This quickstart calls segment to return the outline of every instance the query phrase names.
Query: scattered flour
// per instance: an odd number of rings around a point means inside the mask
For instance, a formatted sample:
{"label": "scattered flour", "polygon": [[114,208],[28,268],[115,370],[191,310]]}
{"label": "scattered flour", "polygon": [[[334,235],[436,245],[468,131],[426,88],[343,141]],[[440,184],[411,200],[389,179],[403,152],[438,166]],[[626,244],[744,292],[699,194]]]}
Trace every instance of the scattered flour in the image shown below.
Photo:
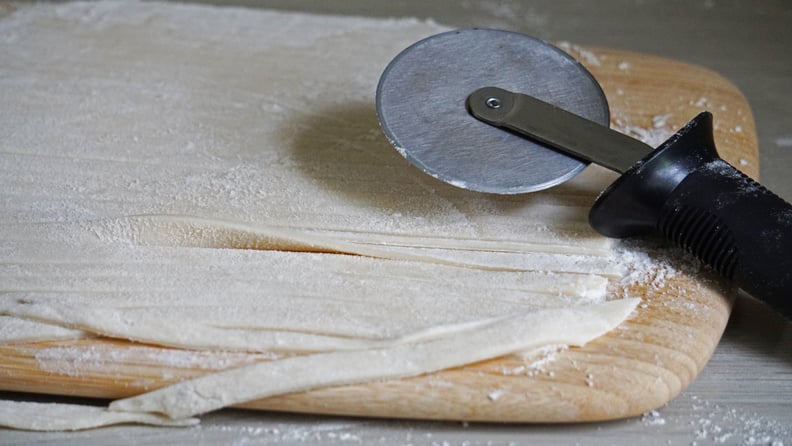
{"label": "scattered flour", "polygon": [[507,391],[503,389],[496,389],[492,391],[491,391],[487,394],[487,398],[491,401],[496,401],[505,394],[507,393]]}
{"label": "scattered flour", "polygon": [[664,114],[662,115],[657,115],[652,118],[652,124],[655,129],[659,128],[666,127],[668,123],[668,119],[672,117],[672,114]]}
{"label": "scattered flour", "polygon": [[775,144],[779,147],[788,148],[792,148],[792,136],[783,136],[785,137],[780,137],[775,140]]}
{"label": "scattered flour", "polygon": [[545,373],[549,374],[553,372],[548,371],[547,366],[551,364],[558,359],[558,354],[563,351],[569,348],[565,345],[552,345],[516,355],[522,359],[523,363],[517,367],[509,368],[502,368],[502,375],[520,375],[535,376],[539,374]]}
{"label": "scattered flour", "polygon": [[616,248],[616,255],[618,267],[624,272],[620,284],[626,287],[638,284],[649,284],[649,287],[656,289],[664,287],[666,280],[678,274],[678,263],[672,254],[664,253],[656,243],[640,240],[626,240],[620,241]]}
{"label": "scattered flour", "polygon": [[666,424],[666,421],[657,410],[653,410],[643,414],[641,418],[641,422],[645,425],[650,426],[661,426]]}
{"label": "scattered flour", "polygon": [[698,107],[709,107],[710,105],[709,99],[705,97],[701,97],[694,101],[692,99],[689,104]]}
{"label": "scattered flour", "polygon": [[631,123],[626,118],[615,116],[613,122],[614,129],[634,138],[638,139],[643,142],[652,147],[657,147],[673,135],[675,130],[672,130],[666,127],[667,121],[671,115],[658,115],[653,117],[652,122],[652,128],[647,128],[635,125]]}
{"label": "scattered flour", "polygon": [[[251,420],[245,425],[228,424],[196,426],[196,430],[201,431],[206,438],[212,438],[212,433],[219,432],[223,434],[223,438],[227,438],[226,434],[231,434],[239,439],[234,444],[259,444],[304,443],[311,444],[344,443],[355,443],[360,444],[364,442],[364,433],[367,423],[363,422],[333,421],[310,420],[305,422],[279,423],[254,425],[259,424],[258,420]],[[369,439],[365,439],[366,443],[370,444]]]}
{"label": "scattered flour", "polygon": [[778,446],[790,445],[792,440],[792,427],[766,417],[749,413],[733,408],[727,409],[692,395],[692,405],[684,410],[682,416],[677,416],[669,409],[665,417],[659,410],[653,410],[643,414],[639,422],[646,428],[658,428],[663,427],[661,432],[670,432],[679,429],[689,429],[691,446],[719,445]]}
{"label": "scattered flour", "polygon": [[573,56],[590,66],[601,66],[601,58],[594,53],[579,46],[566,41],[562,41],[557,44],[558,47]]}

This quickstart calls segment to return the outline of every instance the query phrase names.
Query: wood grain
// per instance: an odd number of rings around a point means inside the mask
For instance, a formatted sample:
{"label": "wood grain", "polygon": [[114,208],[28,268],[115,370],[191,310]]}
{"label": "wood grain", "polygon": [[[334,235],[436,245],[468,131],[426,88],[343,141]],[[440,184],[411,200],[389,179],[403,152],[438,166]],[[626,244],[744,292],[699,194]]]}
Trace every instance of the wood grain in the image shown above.
{"label": "wood grain", "polygon": [[[384,417],[512,422],[564,422],[602,420],[634,416],[663,405],[686,388],[704,366],[716,346],[729,316],[732,299],[717,281],[705,275],[683,273],[657,283],[650,274],[643,282],[627,286],[614,282],[611,287],[612,297],[641,296],[643,301],[635,316],[612,332],[583,347],[558,352],[543,366],[524,370],[524,358],[506,357],[414,378],[323,389],[274,397],[247,403],[241,407],[269,410]],[[730,82],[705,68],[649,56],[606,49],[585,49],[572,46],[569,51],[580,58],[598,79],[610,101],[613,127],[646,129],[679,128],[701,110],[709,109],[715,114],[716,140],[722,156],[755,179],[759,169],[754,121],[746,100]],[[164,355],[151,354],[168,349],[114,340],[93,338],[71,341],[0,345],[0,390],[115,398],[137,394],[218,369],[214,367],[176,366],[161,359]],[[70,368],[68,363],[53,367],[36,354],[53,347],[92,349],[94,361]],[[228,368],[251,360],[243,354],[193,352]]]}

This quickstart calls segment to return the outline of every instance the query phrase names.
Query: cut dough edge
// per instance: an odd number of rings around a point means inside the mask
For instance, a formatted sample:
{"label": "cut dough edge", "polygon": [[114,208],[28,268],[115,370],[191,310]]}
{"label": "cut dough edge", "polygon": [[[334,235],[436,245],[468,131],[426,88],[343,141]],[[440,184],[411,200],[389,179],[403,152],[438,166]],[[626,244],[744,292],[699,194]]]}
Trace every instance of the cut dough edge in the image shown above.
{"label": "cut dough edge", "polygon": [[[553,309],[507,317],[442,338],[420,343],[396,345],[388,348],[314,354],[255,364],[225,371],[182,382],[141,395],[116,401],[110,404],[110,410],[164,414],[174,419],[194,416],[224,407],[266,397],[330,386],[344,385],[369,381],[409,377],[503,356],[511,353],[530,350],[556,344],[580,346],[609,331],[630,315],[640,299],[622,299],[586,307],[589,317],[580,320],[580,309]],[[317,368],[321,368],[326,373],[316,374]],[[569,326],[576,326],[576,331],[569,330]]]}
{"label": "cut dough edge", "polygon": [[[258,352],[271,350],[314,351],[372,348],[424,339],[438,332],[452,332],[455,327],[486,322],[487,317],[447,324],[440,330],[430,327],[394,334],[395,339],[353,339],[363,333],[349,332],[328,336],[291,329],[285,331],[267,323],[268,310],[255,312],[264,324],[254,331],[192,321],[181,312],[177,320],[144,308],[106,308],[105,305],[131,305],[114,303],[113,296],[103,297],[104,305],[96,306],[91,299],[81,297],[80,292],[92,293],[105,289],[124,290],[125,286],[136,283],[126,271],[122,273],[120,282],[111,280],[116,271],[100,262],[96,264],[48,263],[58,252],[51,243],[45,243],[46,253],[31,256],[24,265],[26,275],[14,275],[15,265],[6,274],[0,264],[0,277],[10,289],[26,289],[25,277],[32,275],[41,278],[35,284],[41,287],[58,286],[57,291],[67,293],[68,298],[48,298],[46,293],[25,293],[6,291],[0,298],[0,313],[75,329],[82,329],[101,335],[167,346],[203,349],[212,348]],[[450,271],[467,271],[471,277],[469,287],[477,280],[487,283],[489,279],[483,276],[493,272],[470,270],[468,265],[448,265],[423,256],[408,258],[380,250],[359,250],[358,246],[330,241],[324,236],[310,236],[294,230],[262,227],[253,229],[249,226],[198,218],[166,216],[117,219],[96,229],[95,223],[89,223],[98,239],[90,244],[105,245],[108,238],[118,243],[119,237],[144,246],[160,237],[172,238],[174,233],[185,232],[175,239],[201,247],[249,244],[251,239],[270,248],[287,244],[336,252],[349,248],[355,254],[368,254],[374,259],[391,260],[397,262],[384,268],[372,266],[377,260],[335,258],[344,261],[326,271],[345,270],[362,265],[377,277],[397,266],[408,280],[437,280],[439,274],[448,275]],[[512,282],[520,296],[487,303],[492,308],[502,308],[501,315],[523,310],[515,307],[533,291],[543,306],[555,306],[565,301],[559,296],[571,296],[580,303],[596,301],[604,296],[607,279],[597,275],[549,271],[540,273],[527,271],[500,271],[499,282],[506,278],[506,291]],[[138,292],[130,294],[138,306],[168,306],[189,305],[193,303],[175,303],[166,297],[163,305]],[[82,277],[78,288],[63,288],[64,278],[72,275]],[[94,290],[89,279],[93,273],[105,281],[97,282]],[[156,273],[145,280],[147,291],[156,281]],[[449,300],[459,306],[469,305],[464,298]],[[442,286],[447,295],[453,285],[449,282]],[[564,274],[565,279],[547,279],[554,274]],[[169,330],[168,328],[186,325],[188,330]],[[39,248],[34,246],[23,251],[34,254]],[[398,289],[405,288],[403,283],[387,286]],[[115,257],[108,257],[104,262],[116,262]],[[287,255],[265,250],[277,256]],[[174,271],[183,276],[182,268]],[[187,281],[200,279],[187,276]],[[303,258],[294,253],[291,258]],[[509,299],[519,299],[508,305]],[[431,294],[439,291],[431,288]]]}
{"label": "cut dough edge", "polygon": [[[580,307],[543,310],[484,321],[455,329],[436,338],[414,339],[384,347],[310,354],[243,366],[185,381],[133,397],[114,401],[107,409],[84,405],[21,403],[0,400],[0,426],[19,429],[44,431],[85,429],[124,423],[136,423],[167,426],[188,426],[198,423],[194,416],[229,406],[272,396],[326,387],[416,376],[520,352],[528,352],[555,344],[581,346],[606,333],[625,319],[634,311],[640,299],[628,298]],[[581,312],[586,312],[587,317],[581,321]],[[327,372],[320,374],[314,372],[321,368]],[[576,331],[567,329],[574,324]]]}
{"label": "cut dough edge", "polygon": [[[326,387],[416,376],[520,352],[528,352],[555,344],[581,346],[606,333],[629,316],[641,299],[630,298],[572,308],[549,309],[500,318],[460,327],[437,338],[415,339],[378,348],[309,354],[253,364],[206,375],[133,397],[114,401],[108,409],[79,405],[0,402],[0,426],[31,430],[78,430],[123,423],[137,423],[170,426],[190,426],[199,421],[191,417],[228,406],[277,395]],[[581,311],[588,315],[581,323]],[[314,373],[319,368],[327,371],[321,374]],[[349,367],[350,364],[366,365],[362,367]],[[576,331],[567,329],[574,324]]]}
{"label": "cut dough edge", "polygon": [[246,223],[188,215],[150,214],[63,223],[51,223],[0,225],[0,238],[19,243],[15,238],[20,232],[26,234],[25,244],[61,242],[52,238],[53,233],[72,234],[68,243],[105,244],[129,244],[141,246],[266,250],[345,254],[384,259],[414,261],[490,271],[550,271],[583,274],[599,274],[611,277],[619,276],[619,272],[610,260],[610,242],[559,239],[541,243],[504,240],[481,240],[460,238],[454,246],[445,237],[338,233],[320,228],[298,228]]}
{"label": "cut dough edge", "polygon": [[[143,245],[155,245],[244,249],[270,249],[343,253],[383,258],[425,261],[491,269],[491,265],[478,265],[467,263],[461,260],[453,261],[424,254],[421,249],[447,249],[458,251],[514,252],[520,253],[533,252],[600,256],[605,257],[610,254],[611,239],[562,239],[540,242],[493,240],[477,238],[450,238],[416,234],[412,235],[361,233],[334,231],[319,227],[313,228],[282,227],[270,225],[254,224],[188,215],[162,214],[128,215],[122,218],[97,220],[90,225],[90,231],[100,238],[110,241],[126,240]],[[403,247],[403,251],[394,251],[389,248]],[[415,255],[408,252],[409,248],[416,249]]]}
{"label": "cut dough edge", "polygon": [[[254,352],[275,352],[279,351],[298,352],[334,351],[384,347],[448,336],[460,331],[490,323],[492,318],[475,320],[433,327],[389,339],[366,339],[284,331],[249,330],[208,326],[181,318],[155,315],[143,318],[129,318],[130,313],[115,309],[82,308],[54,303],[39,304],[7,305],[0,303],[0,311],[23,319],[17,320],[65,331],[63,335],[51,338],[38,337],[35,341],[66,339],[77,339],[77,334],[88,332],[111,338],[123,339],[169,347],[205,350]],[[77,327],[72,329],[63,327]]]}

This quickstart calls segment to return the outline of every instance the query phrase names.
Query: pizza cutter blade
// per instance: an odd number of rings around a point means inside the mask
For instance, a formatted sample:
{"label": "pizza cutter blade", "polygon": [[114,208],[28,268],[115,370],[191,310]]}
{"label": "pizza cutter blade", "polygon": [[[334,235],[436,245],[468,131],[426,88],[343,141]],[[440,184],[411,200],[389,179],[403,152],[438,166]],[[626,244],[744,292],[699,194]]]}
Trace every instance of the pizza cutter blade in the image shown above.
{"label": "pizza cutter blade", "polygon": [[470,29],[443,33],[420,41],[401,52],[384,71],[377,89],[377,111],[384,133],[403,156],[430,175],[457,186],[475,191],[508,194],[537,191],[567,181],[592,161],[623,174],[597,198],[588,217],[593,228],[606,236],[619,238],[656,232],[689,251],[705,264],[788,317],[792,317],[792,206],[721,159],[715,149],[711,113],[703,112],[656,149],[608,128],[608,106],[601,88],[584,67],[562,51],[545,42],[521,34],[495,30]]}
{"label": "pizza cutter blade", "polygon": [[412,163],[427,173],[446,182],[474,191],[505,194],[513,194],[536,191],[556,185],[573,177],[587,166],[586,162],[510,133],[501,131],[471,117],[465,107],[468,95],[479,88],[491,85],[532,95],[603,125],[609,122],[608,105],[600,86],[581,64],[561,50],[536,39],[518,33],[485,29],[467,29],[438,34],[416,43],[399,54],[383,72],[377,90],[377,110],[381,126],[392,144]]}

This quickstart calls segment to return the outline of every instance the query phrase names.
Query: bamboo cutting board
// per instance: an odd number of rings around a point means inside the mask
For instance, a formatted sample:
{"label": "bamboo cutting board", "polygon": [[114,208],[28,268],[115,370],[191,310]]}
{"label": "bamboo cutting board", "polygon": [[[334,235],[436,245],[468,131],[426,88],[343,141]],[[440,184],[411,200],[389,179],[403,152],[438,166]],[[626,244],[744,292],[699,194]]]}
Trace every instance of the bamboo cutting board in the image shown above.
{"label": "bamboo cutting board", "polygon": [[[524,358],[506,357],[414,378],[323,389],[253,401],[242,407],[270,410],[385,417],[514,422],[561,422],[603,420],[637,415],[664,404],[685,389],[708,361],[725,327],[731,307],[730,293],[710,277],[686,272],[666,279],[661,270],[627,286],[614,282],[610,290],[613,298],[625,295],[644,297],[636,315],[612,332],[583,347],[548,353],[527,363]],[[658,145],[657,136],[681,127],[698,112],[707,109],[715,114],[716,140],[722,157],[756,179],[758,171],[757,143],[750,108],[740,92],[724,78],[704,68],[650,56],[605,49],[587,49],[567,44],[560,45],[588,66],[603,87],[611,107],[613,127]],[[266,360],[266,356],[235,353],[177,351],[123,341],[93,338],[71,341],[0,345],[0,390],[110,398],[130,396],[188,378],[254,361]],[[54,366],[39,354],[56,347],[75,352],[90,352],[89,359]]]}

